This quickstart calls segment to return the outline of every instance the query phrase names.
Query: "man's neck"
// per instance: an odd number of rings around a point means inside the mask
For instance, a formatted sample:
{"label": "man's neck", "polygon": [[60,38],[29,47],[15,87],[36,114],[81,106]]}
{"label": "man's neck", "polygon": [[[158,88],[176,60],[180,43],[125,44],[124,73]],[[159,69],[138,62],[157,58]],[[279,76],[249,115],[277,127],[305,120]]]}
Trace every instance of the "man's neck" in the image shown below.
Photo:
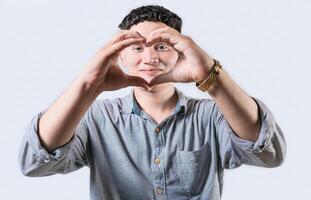
{"label": "man's neck", "polygon": [[143,111],[151,115],[159,115],[163,114],[166,115],[173,112],[175,108],[178,99],[178,95],[175,91],[174,84],[172,83],[168,83],[166,84],[157,85],[150,91],[148,91],[141,88],[137,87],[134,88],[134,95],[139,105]]}

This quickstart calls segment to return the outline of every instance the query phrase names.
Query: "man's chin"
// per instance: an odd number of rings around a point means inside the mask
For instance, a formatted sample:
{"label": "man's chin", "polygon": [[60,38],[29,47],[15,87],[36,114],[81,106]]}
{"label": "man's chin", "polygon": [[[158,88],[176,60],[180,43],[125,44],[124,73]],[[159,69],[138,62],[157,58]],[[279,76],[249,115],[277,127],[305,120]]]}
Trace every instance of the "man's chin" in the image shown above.
{"label": "man's chin", "polygon": [[[161,85],[164,85],[162,84],[158,84],[160,85],[155,85],[151,87],[148,89],[141,87],[138,88],[146,92],[155,92],[160,89]],[[138,76],[142,78],[147,82],[150,83],[152,79],[159,75],[160,74],[156,74],[151,76],[149,75],[147,76],[141,75]]]}
{"label": "man's chin", "polygon": [[154,86],[147,88],[149,89],[140,86],[136,87],[138,89],[142,91],[147,92],[153,93],[157,91],[159,89],[159,85],[154,85]]}

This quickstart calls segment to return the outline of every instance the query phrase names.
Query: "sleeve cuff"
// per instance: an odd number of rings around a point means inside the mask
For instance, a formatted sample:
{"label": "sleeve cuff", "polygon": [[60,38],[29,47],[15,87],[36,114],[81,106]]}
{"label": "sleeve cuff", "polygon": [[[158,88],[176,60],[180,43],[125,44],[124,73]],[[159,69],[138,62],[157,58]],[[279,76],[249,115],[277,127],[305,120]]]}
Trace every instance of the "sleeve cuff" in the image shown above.
{"label": "sleeve cuff", "polygon": [[273,117],[270,111],[265,104],[258,99],[254,97],[250,98],[254,99],[258,107],[260,114],[261,125],[260,132],[258,139],[254,142],[240,138],[234,131],[230,126],[226,120],[224,120],[224,122],[225,126],[228,131],[233,143],[238,147],[246,151],[251,152],[259,153],[266,149],[271,143],[271,139],[274,133],[273,128]]}
{"label": "sleeve cuff", "polygon": [[56,161],[60,160],[65,156],[69,154],[67,154],[70,150],[71,146],[74,137],[71,138],[69,142],[53,151],[49,153],[41,144],[40,141],[38,134],[38,124],[39,120],[42,116],[47,110],[44,110],[39,113],[34,117],[32,119],[30,124],[29,124],[27,132],[28,132],[27,139],[28,143],[30,147],[33,151],[35,156],[39,163],[47,163],[51,161]]}

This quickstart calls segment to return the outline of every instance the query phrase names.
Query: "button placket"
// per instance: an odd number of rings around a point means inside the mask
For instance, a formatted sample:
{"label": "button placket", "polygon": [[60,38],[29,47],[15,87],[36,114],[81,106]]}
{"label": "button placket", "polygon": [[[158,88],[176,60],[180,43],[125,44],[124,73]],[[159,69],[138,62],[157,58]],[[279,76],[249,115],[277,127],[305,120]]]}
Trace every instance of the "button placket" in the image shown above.
{"label": "button placket", "polygon": [[162,129],[161,125],[157,124],[159,125],[154,129],[154,139],[155,153],[153,158],[154,166],[154,170],[155,180],[154,185],[155,193],[157,196],[161,196],[161,199],[165,197],[165,187],[164,170],[164,166],[162,162],[163,150],[163,144],[164,142],[162,137],[161,136],[161,129]]}

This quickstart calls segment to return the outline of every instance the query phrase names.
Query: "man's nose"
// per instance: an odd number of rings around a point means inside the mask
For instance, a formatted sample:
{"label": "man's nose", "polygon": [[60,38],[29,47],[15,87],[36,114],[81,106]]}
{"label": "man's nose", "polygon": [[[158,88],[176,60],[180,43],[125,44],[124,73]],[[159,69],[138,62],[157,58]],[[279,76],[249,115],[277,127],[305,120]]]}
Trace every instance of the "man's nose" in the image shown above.
{"label": "man's nose", "polygon": [[142,59],[144,63],[144,64],[153,65],[158,63],[159,62],[159,58],[157,52],[155,52],[152,48],[148,47],[146,47],[143,52],[142,57],[143,57]]}

